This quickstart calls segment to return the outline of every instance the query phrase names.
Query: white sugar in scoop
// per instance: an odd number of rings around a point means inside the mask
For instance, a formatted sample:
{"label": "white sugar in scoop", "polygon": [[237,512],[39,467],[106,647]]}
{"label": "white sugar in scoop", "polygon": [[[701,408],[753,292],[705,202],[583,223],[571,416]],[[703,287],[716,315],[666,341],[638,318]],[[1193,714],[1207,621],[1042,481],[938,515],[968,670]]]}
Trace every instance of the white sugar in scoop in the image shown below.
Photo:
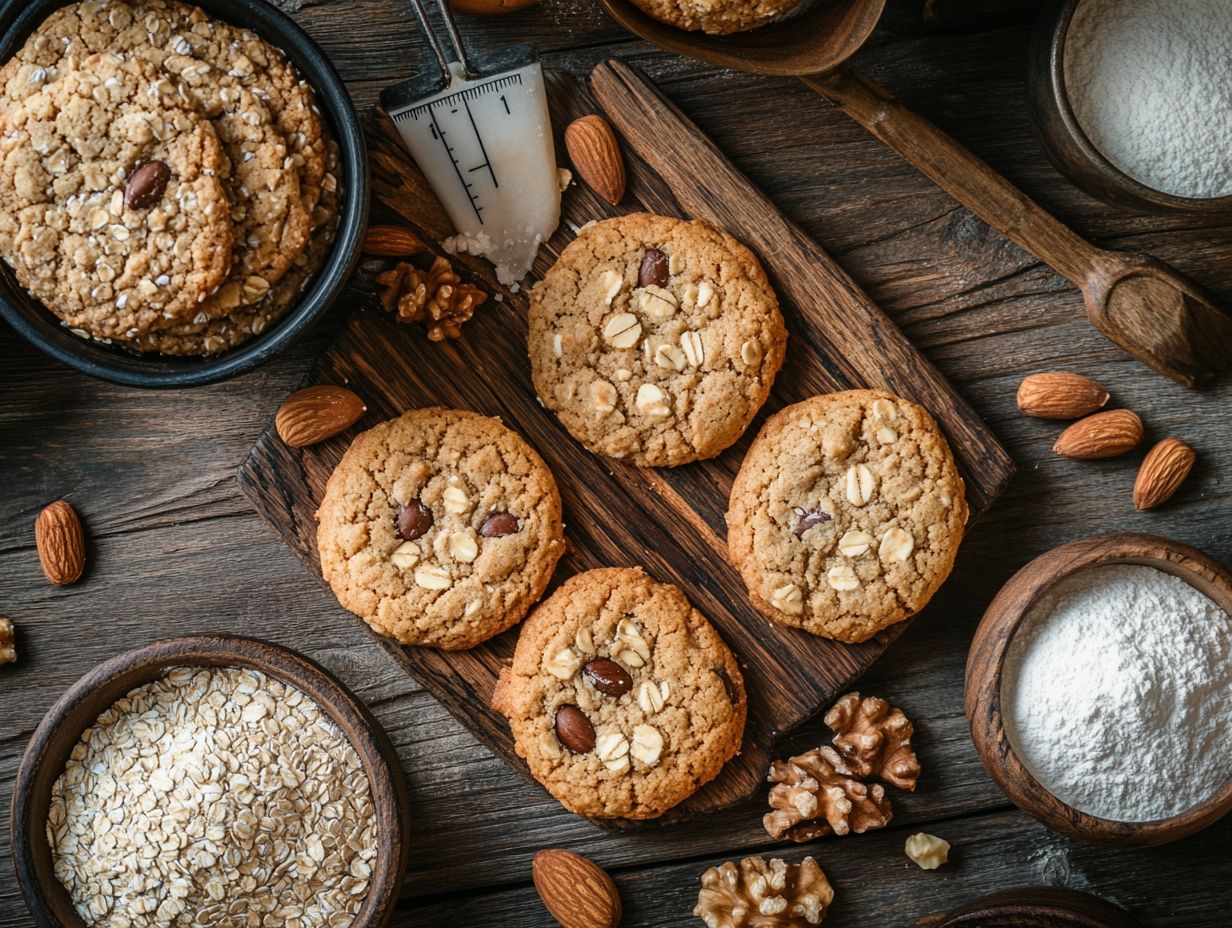
{"label": "white sugar in scoop", "polygon": [[486,256],[495,266],[500,283],[514,286],[530,269],[540,243],[552,233],[560,220],[560,193],[544,80],[534,47],[525,45],[469,60],[444,0],[437,0],[456,60],[450,60],[427,16],[422,0],[411,1],[440,68],[436,73],[424,74],[383,90],[380,101],[459,232],[453,243],[458,250]]}

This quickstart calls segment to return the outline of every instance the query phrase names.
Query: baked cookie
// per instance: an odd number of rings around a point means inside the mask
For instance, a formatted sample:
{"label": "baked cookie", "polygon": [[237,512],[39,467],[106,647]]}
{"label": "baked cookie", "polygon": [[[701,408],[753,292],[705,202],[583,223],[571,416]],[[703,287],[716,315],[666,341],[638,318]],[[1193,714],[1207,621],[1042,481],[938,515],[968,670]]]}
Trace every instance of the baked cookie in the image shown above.
{"label": "baked cookie", "polygon": [[686,30],[707,32],[713,34],[727,34],[754,29],[764,25],[800,5],[801,0],[632,0],[635,4],[651,17]]}
{"label": "baked cookie", "polygon": [[336,174],[338,159],[337,145],[330,140],[329,168],[313,218],[313,231],[309,242],[296,258],[291,268],[270,290],[267,296],[255,304],[239,306],[225,316],[192,322],[138,336],[128,343],[135,349],[176,356],[211,356],[233,348],[260,334],[282,318],[294,306],[329,254],[337,230],[338,204]]}
{"label": "baked cookie", "polygon": [[502,671],[491,704],[510,720],[518,755],[525,757],[534,777],[571,812],[593,818],[647,819],[660,816],[716,776],[726,762],[738,752],[743,734],[747,705],[741,674],[732,654],[709,623],[677,587],[656,582],[636,567],[591,570],[570,578],[530,616],[521,631],[512,664]]}
{"label": "baked cookie", "polygon": [[210,123],[146,62],[98,54],[3,112],[0,130],[0,248],[21,285],[69,325],[101,337],[120,336],[191,318],[199,304],[217,288],[229,270],[233,233],[227,194],[220,177],[227,162]]}
{"label": "baked cookie", "polygon": [[743,575],[755,607],[775,622],[846,642],[859,642],[921,610],[950,573],[968,518],[963,485],[948,445],[931,416],[918,404],[876,390],[854,390],[815,397],[786,408],[770,418],[754,441],[733,484],[727,516],[729,557]]}
{"label": "baked cookie", "polygon": [[586,226],[532,291],[528,345],[535,391],[575,438],[597,453],[647,466],[673,466],[717,455],[739,437],[765,401],[785,355],[786,334],[776,297],[755,255],[734,239],[707,223],[636,213]]}
{"label": "baked cookie", "polygon": [[318,546],[323,574],[343,606],[364,619],[376,631],[405,644],[433,646],[451,650],[469,648],[518,623],[543,592],[564,547],[560,497],[553,476],[537,453],[522,438],[495,419],[464,411],[430,408],[411,411],[359,434],[331,476],[318,512]]}
{"label": "baked cookie", "polygon": [[273,106],[279,103],[245,76],[247,57],[239,47],[238,31],[210,19],[197,8],[169,0],[89,0],[55,10],[0,73],[8,99],[20,99],[35,87],[52,83],[94,53],[123,52],[158,67],[163,79],[191,99],[212,123],[231,167],[222,175],[229,194],[235,231],[234,254],[229,280],[197,308],[200,321],[222,316],[239,306],[259,302],[288,269],[308,238],[313,204],[301,190],[301,171],[294,169],[296,158],[288,152],[288,138],[279,127]]}

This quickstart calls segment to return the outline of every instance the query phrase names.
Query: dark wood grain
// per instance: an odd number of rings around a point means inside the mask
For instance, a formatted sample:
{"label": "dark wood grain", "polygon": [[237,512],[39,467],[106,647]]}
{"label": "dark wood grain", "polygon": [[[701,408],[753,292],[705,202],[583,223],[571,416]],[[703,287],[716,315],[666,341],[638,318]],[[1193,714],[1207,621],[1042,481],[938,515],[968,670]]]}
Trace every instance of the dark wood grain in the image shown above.
{"label": "dark wood grain", "polygon": [[[719,628],[745,669],[749,693],[749,719],[741,752],[717,778],[660,821],[726,807],[749,797],[761,786],[776,738],[825,708],[902,630],[897,627],[862,645],[846,646],[769,624],[751,605],[737,572],[726,562],[724,516],[731,481],[748,438],[715,460],[669,470],[639,469],[588,454],[541,406],[529,381],[525,351],[525,295],[505,288],[502,302],[467,325],[465,339],[436,346],[425,345],[418,330],[399,327],[377,310],[359,313],[314,372],[319,382],[348,385],[368,402],[367,424],[425,405],[443,405],[495,415],[527,437],[544,456],[561,484],[570,543],[565,573],[614,564],[641,564],[660,579],[677,583]],[[631,182],[621,211],[643,210],[709,219],[761,253],[781,297],[793,347],[768,407],[775,408],[824,392],[857,386],[885,387],[922,403],[941,421],[966,477],[970,504],[976,517],[995,499],[1013,473],[1009,458],[983,422],[831,259],[777,211],[667,99],[627,66],[612,60],[590,75],[597,102],[624,138]],[[318,575],[313,512],[346,441],[290,450],[274,433],[265,434],[240,472],[241,486],[270,525]],[[507,722],[488,705],[499,669],[510,654],[517,629],[463,654],[402,647],[377,637],[400,663],[517,770],[526,770],[514,751]],[[430,227],[418,219],[422,180],[379,120],[380,133],[371,139],[376,195],[427,237],[441,234],[440,216],[429,209]],[[579,188],[565,198],[562,227],[537,261],[540,274],[572,235],[568,230],[604,214],[598,196]],[[555,74],[548,81],[557,126],[595,107],[569,75]],[[468,264],[490,290],[495,284],[489,267],[472,259]]]}
{"label": "dark wood grain", "polygon": [[[769,841],[760,825],[765,797],[667,829],[607,833],[572,815],[496,757],[383,651],[265,528],[235,486],[234,469],[353,309],[371,297],[371,264],[319,332],[249,376],[201,390],[151,394],[101,384],[62,369],[0,325],[0,611],[17,622],[19,661],[0,669],[0,807],[7,806],[18,760],[39,719],[64,690],[101,660],[156,638],[212,630],[254,635],[289,645],[325,665],[365,702],[391,734],[411,789],[414,824],[410,870],[394,926],[489,925],[554,928],[530,884],[530,859],[543,847],[568,847],[592,857],[615,875],[625,897],[627,928],[688,927],[702,869],[747,854],[817,854],[839,894],[826,928],[896,928],[1007,886],[1070,886],[1114,901],[1152,928],[1223,928],[1232,899],[1232,818],[1162,849],[1117,850],[1076,843],[1010,808],[974,752],[963,710],[962,676],[968,646],[985,606],[1017,568],[1060,542],[1111,529],[1145,531],[1180,539],[1232,564],[1232,384],[1193,394],[1149,372],[1094,331],[1069,285],[962,208],[860,127],[797,82],[721,71],[629,41],[595,3],[543,0],[511,17],[461,17],[469,47],[488,52],[518,39],[538,43],[550,65],[583,74],[614,54],[638,63],[792,221],[827,249],[987,420],[1020,467],[1013,483],[967,537],[952,577],[929,608],[860,680],[859,687],[903,707],[915,725],[925,768],[918,792],[896,797],[889,830],[788,849]],[[1020,26],[941,35],[877,33],[854,62],[909,106],[938,124],[1051,211],[1102,246],[1153,253],[1225,297],[1232,294],[1232,223],[1137,212],[1096,201],[1058,175],[1037,143],[1023,100],[1028,28]],[[1050,450],[1057,426],[1018,415],[1013,395],[1024,374],[1060,367],[1095,377],[1145,420],[1150,438],[1181,436],[1198,450],[1199,464],[1178,497],[1157,511],[1137,513],[1130,498],[1138,456],[1090,464],[1058,458]],[[361,108],[416,66],[424,48],[402,0],[281,0],[329,54]],[[92,571],[77,587],[54,589],[42,579],[30,529],[39,507],[66,495],[85,521]],[[7,816],[0,816],[0,927],[29,928],[31,920],[12,877]],[[954,842],[953,865],[931,873],[918,870],[901,855],[905,836],[922,829]],[[1025,21],[1030,0],[910,0],[927,7],[992,13],[981,26]],[[801,726],[784,750],[808,749],[829,737],[819,719]]]}
{"label": "dark wood grain", "polygon": [[1013,637],[1034,606],[1055,584],[1089,567],[1113,564],[1141,564],[1177,576],[1232,615],[1232,571],[1197,549],[1162,537],[1137,533],[1110,533],[1073,541],[1040,555],[1021,569],[1003,586],[988,608],[973,638],[965,675],[966,704],[975,746],[992,776],[1011,800],[1055,830],[1084,841],[1120,847],[1147,847],[1179,840],[1212,824],[1232,810],[1232,778],[1204,802],[1175,816],[1151,822],[1119,822],[1098,817],[1076,809],[1051,794],[1023,765],[1006,736],[1001,705],[1002,671]]}

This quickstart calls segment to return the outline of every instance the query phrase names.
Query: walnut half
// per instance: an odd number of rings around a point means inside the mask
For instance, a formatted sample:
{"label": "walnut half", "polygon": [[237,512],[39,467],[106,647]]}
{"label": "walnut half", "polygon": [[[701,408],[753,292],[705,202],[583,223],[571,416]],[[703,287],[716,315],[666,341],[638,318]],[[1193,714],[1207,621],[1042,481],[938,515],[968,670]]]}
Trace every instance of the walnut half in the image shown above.
{"label": "walnut half", "polygon": [[11,619],[0,617],[0,665],[16,662],[17,658],[15,646],[14,626]]}
{"label": "walnut half", "polygon": [[775,761],[771,766],[768,779],[773,785],[768,799],[772,810],[763,817],[763,824],[768,834],[775,839],[786,837],[793,841],[803,842],[832,833],[842,836],[882,827],[892,818],[891,805],[881,784],[869,786],[856,781],[835,750],[827,745],[783,761]]}
{"label": "walnut half", "polygon": [[473,285],[462,283],[447,260],[437,256],[429,270],[424,271],[407,262],[400,262],[391,269],[380,274],[376,279],[381,288],[380,299],[386,310],[395,313],[398,321],[403,323],[422,322],[427,326],[429,340],[435,341],[460,338],[462,324],[470,319],[476,307],[486,301],[488,295]]}
{"label": "walnut half", "polygon": [[702,919],[709,928],[807,928],[821,923],[835,894],[823,871],[812,857],[807,857],[799,864],[791,864],[781,859],[766,860],[748,856],[737,865],[730,861],[706,871],[701,878],[702,885],[694,915]]}
{"label": "walnut half", "polygon": [[915,789],[921,768],[910,741],[914,732],[912,724],[900,710],[889,705],[885,700],[875,697],[861,697],[857,691],[842,696],[824,717],[825,724],[836,732],[832,742],[853,776],[861,778],[875,776],[901,789],[911,791]]}

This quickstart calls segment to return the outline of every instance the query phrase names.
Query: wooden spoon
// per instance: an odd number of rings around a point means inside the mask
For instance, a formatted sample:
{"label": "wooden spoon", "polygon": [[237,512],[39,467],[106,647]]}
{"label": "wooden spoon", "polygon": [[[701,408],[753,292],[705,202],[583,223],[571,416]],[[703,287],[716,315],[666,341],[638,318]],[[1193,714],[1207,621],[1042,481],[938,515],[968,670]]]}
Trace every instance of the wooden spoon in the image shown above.
{"label": "wooden spoon", "polygon": [[894,99],[874,82],[843,62],[869,37],[886,0],[838,0],[813,5],[800,14],[752,32],[720,37],[681,30],[650,18],[628,0],[600,0],[611,16],[632,32],[665,49],[719,65],[768,75],[795,76],[840,108],[961,203],[1035,257],[1048,264],[1081,290],[1090,320],[1107,337],[1150,366],[1186,386],[1232,367],[1232,318],[1203,289],[1167,265],[1149,256],[1126,254],[1098,248],[1072,231],[950,136]]}

